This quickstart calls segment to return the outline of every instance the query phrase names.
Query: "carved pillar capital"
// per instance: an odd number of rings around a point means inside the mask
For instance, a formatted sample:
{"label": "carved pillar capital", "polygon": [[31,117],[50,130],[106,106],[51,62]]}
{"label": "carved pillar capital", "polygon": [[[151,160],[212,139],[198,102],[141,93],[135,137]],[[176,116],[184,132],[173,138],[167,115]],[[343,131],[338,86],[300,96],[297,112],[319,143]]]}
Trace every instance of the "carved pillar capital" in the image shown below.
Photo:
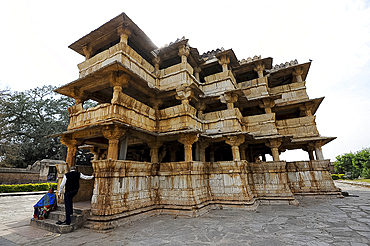
{"label": "carved pillar capital", "polygon": [[194,70],[194,75],[198,82],[200,82],[200,78],[199,75],[201,71],[201,68],[199,67],[195,67]]}
{"label": "carved pillar capital", "polygon": [[177,100],[181,100],[182,102],[182,104],[188,104],[189,102],[193,96],[193,92],[190,87],[187,87],[181,86],[176,88],[176,94],[177,92],[176,98]]}
{"label": "carved pillar capital", "polygon": [[263,98],[262,101],[263,102],[259,104],[260,108],[261,108],[265,109],[265,113],[268,114],[268,113],[272,113],[272,112],[271,108],[275,106],[275,101],[273,99],[269,98]]}
{"label": "carved pillar capital", "polygon": [[84,44],[86,45],[83,45],[82,50],[83,48],[83,52],[87,61],[89,59],[92,57],[94,51],[92,46],[88,44]]}
{"label": "carved pillar capital", "polygon": [[76,87],[75,86],[71,92],[72,97],[76,100],[76,105],[80,104],[84,104],[83,103],[88,97],[87,93],[83,90],[80,88]]}
{"label": "carved pillar capital", "polygon": [[187,58],[190,53],[190,49],[189,45],[182,45],[178,47],[178,55],[181,57],[182,63],[186,63],[187,62]]}
{"label": "carved pillar capital", "polygon": [[109,140],[108,152],[107,159],[117,160],[119,156],[118,157],[119,142],[121,138],[125,135],[127,131],[124,129],[123,129],[116,125],[108,125],[110,126],[106,126],[102,129],[102,133],[105,138]]}
{"label": "carved pillar capital", "polygon": [[221,66],[222,66],[223,70],[223,72],[227,71],[228,69],[228,65],[230,62],[230,57],[226,55],[220,55],[222,56],[218,57],[218,61]]}
{"label": "carved pillar capital", "polygon": [[295,67],[293,71],[293,75],[297,77],[296,78],[297,82],[301,82],[303,81],[302,76],[304,72],[304,71],[302,66],[297,66],[299,67]]}
{"label": "carved pillar capital", "polygon": [[273,161],[280,161],[279,154],[279,150],[277,149],[281,146],[282,140],[282,139],[280,138],[276,139],[269,139],[269,142],[264,144],[270,148],[272,153]]}
{"label": "carved pillar capital", "polygon": [[314,107],[314,103],[312,102],[305,102],[304,105],[300,106],[299,108],[301,112],[300,115],[303,116],[312,116],[312,112]]}
{"label": "carved pillar capital", "polygon": [[131,35],[132,31],[131,28],[130,28],[126,26],[120,25],[117,29],[117,33],[120,37],[120,42],[127,44],[128,43],[128,39]]}
{"label": "carved pillar capital", "polygon": [[157,163],[159,162],[158,153],[158,149],[164,144],[160,141],[151,141],[153,142],[148,142],[147,144],[151,150],[150,149],[151,163]]}
{"label": "carved pillar capital", "polygon": [[185,161],[192,161],[192,144],[198,141],[198,134],[181,134],[178,139],[178,141],[184,145],[184,151]]}
{"label": "carved pillar capital", "polygon": [[245,140],[245,136],[243,135],[240,135],[236,136],[229,136],[225,142],[227,144],[231,146],[233,156],[233,160],[235,161],[239,161],[241,160],[239,147]]}
{"label": "carved pillar capital", "polygon": [[229,110],[230,109],[234,108],[234,103],[237,102],[238,98],[238,95],[235,93],[224,93],[224,94],[220,96],[220,99],[221,103],[226,103]]}
{"label": "carved pillar capital", "polygon": [[255,65],[254,70],[254,71],[258,73],[258,77],[261,78],[264,76],[263,73],[263,72],[265,69],[265,64],[261,62],[259,62]]}
{"label": "carved pillar capital", "polygon": [[203,112],[206,108],[206,104],[201,102],[197,102],[195,105],[195,106],[198,111],[198,118],[201,119],[203,118]]}
{"label": "carved pillar capital", "polygon": [[159,110],[157,109],[163,104],[163,100],[161,99],[155,98],[151,98],[150,97],[149,102],[155,110]]}
{"label": "carved pillar capital", "polygon": [[81,141],[77,140],[78,139],[68,137],[64,135],[63,134],[60,138],[61,143],[66,146],[67,146],[67,153],[66,162],[68,166],[68,170],[71,166],[74,166],[75,164],[75,160],[76,154],[78,147],[79,144],[81,144]]}

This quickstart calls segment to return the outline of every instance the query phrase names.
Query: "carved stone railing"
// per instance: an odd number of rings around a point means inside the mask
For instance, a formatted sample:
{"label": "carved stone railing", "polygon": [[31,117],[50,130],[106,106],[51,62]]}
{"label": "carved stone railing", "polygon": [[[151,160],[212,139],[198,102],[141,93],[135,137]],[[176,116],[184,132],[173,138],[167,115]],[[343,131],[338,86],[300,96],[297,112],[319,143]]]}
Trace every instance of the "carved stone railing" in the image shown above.
{"label": "carved stone railing", "polygon": [[159,75],[159,89],[164,90],[171,90],[176,88],[182,85],[191,85],[192,83],[199,84],[193,75],[193,69],[189,63],[181,63],[172,66],[165,69],[160,70]]}
{"label": "carved stone railing", "polygon": [[242,89],[244,94],[247,98],[249,100],[257,99],[267,97],[269,96],[268,87],[268,82],[267,77],[261,77],[263,78],[259,78],[239,83],[238,84],[238,88]]}
{"label": "carved stone railing", "polygon": [[219,95],[227,91],[236,89],[237,88],[236,81],[231,71],[226,71],[222,72],[210,75],[204,78],[206,82],[199,87],[203,90],[205,96],[214,96]]}
{"label": "carved stone railing", "polygon": [[243,121],[246,127],[246,131],[250,134],[255,136],[272,135],[278,134],[278,131],[275,124],[275,113],[271,113],[269,114],[265,114],[250,116],[243,117]]}
{"label": "carved stone railing", "polygon": [[202,124],[200,120],[196,116],[197,109],[188,104],[182,104],[160,110],[159,115],[160,122],[159,123],[159,132],[164,132],[184,130],[194,129],[198,130],[202,130]]}
{"label": "carved stone railing", "polygon": [[77,65],[80,71],[80,78],[84,77],[89,74],[107,65],[116,61],[120,62],[128,69],[146,81],[153,86],[157,85],[155,84],[155,76],[153,75],[154,67],[148,62],[143,58],[134,50],[128,45],[124,43],[118,43],[110,48]]}
{"label": "carved stone railing", "polygon": [[308,96],[306,90],[305,81],[301,82],[298,82],[280,86],[269,88],[269,94],[272,96],[276,96],[281,95],[281,99],[274,100],[277,105],[278,104],[288,102],[293,102],[307,100]]}
{"label": "carved stone railing", "polygon": [[235,132],[239,132],[243,131],[243,116],[238,108],[233,108],[231,109],[217,111],[203,114],[204,119],[203,122],[203,129],[206,134],[215,134]]}
{"label": "carved stone railing", "polygon": [[[139,108],[131,108],[126,106],[118,105],[114,105],[106,103],[87,109],[82,110],[70,115],[70,122],[68,128],[70,130],[84,127],[89,126],[106,121],[118,121],[124,123],[143,129],[150,131],[154,131],[156,126],[155,119],[155,110],[149,107],[144,104],[139,104],[143,107]],[[144,110],[141,108],[145,108]]]}
{"label": "carved stone railing", "polygon": [[319,134],[316,125],[315,120],[315,116],[304,116],[306,117],[301,117],[297,118],[281,120],[276,121],[276,126],[279,133],[279,134],[284,135],[292,135],[294,139],[295,138],[306,137],[318,136]]}

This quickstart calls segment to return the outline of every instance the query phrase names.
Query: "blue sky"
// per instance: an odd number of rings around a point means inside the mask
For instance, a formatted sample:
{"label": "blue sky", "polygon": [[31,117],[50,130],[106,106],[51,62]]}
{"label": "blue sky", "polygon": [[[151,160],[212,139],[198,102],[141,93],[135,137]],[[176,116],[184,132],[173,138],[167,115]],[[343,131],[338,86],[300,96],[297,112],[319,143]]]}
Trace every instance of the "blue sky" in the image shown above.
{"label": "blue sky", "polygon": [[[314,0],[290,1],[182,1],[106,1],[96,4],[92,1],[15,1],[0,1],[0,16],[2,36],[0,40],[0,87],[20,91],[44,85],[63,85],[78,78],[77,64],[85,60],[82,56],[69,49],[69,45],[124,11],[151,39],[159,47],[184,36],[189,39],[190,46],[197,47],[200,53],[221,47],[232,48],[239,60],[256,55],[264,57],[273,57],[273,63],[277,64],[296,59],[301,63],[313,60],[306,82],[309,98],[326,97],[316,113],[317,126],[322,136],[337,136],[337,139],[323,147],[324,157],[334,160],[337,155],[360,150],[364,147],[370,147],[370,95],[370,1],[318,1]],[[299,151],[288,151],[282,154],[282,159],[291,160],[308,159],[307,153]]]}

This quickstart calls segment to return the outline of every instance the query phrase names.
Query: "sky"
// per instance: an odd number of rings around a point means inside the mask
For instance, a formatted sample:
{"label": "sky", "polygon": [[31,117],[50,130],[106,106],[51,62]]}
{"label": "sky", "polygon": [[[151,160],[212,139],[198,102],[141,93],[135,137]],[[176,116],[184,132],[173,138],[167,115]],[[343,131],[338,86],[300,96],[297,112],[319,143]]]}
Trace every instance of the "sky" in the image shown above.
{"label": "sky", "polygon": [[[317,0],[271,0],[251,1],[247,0],[209,1],[139,1],[117,1],[107,0],[98,2],[81,0],[77,1],[5,0],[0,3],[1,36],[0,41],[0,89],[8,88],[14,91],[22,91],[45,85],[61,86],[78,78],[77,64],[84,61],[84,57],[68,48],[69,45],[123,12],[127,14],[149,37],[159,48],[185,35],[191,46],[197,48],[200,54],[218,48],[233,49],[239,60],[258,55],[265,57],[272,57],[274,65],[297,59],[299,63],[312,62],[306,81],[307,92],[310,99],[326,96],[315,115],[318,129],[322,136],[338,137],[323,147],[324,158],[334,161],[336,156],[346,153],[355,152],[370,146],[370,1]],[[289,161],[309,158],[307,153],[302,151],[285,151],[280,158]]]}

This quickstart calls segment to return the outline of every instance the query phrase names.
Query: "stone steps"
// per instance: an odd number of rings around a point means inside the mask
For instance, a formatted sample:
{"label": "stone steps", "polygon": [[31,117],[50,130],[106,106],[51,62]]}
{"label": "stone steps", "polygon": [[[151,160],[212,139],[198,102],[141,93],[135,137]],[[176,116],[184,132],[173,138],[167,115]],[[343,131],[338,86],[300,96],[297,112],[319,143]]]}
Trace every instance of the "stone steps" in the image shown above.
{"label": "stone steps", "polygon": [[56,233],[61,233],[59,234],[67,233],[71,232],[82,227],[87,220],[90,215],[91,209],[83,208],[85,209],[78,208],[74,208],[73,213],[71,216],[71,225],[57,225],[56,223],[58,220],[65,221],[65,209],[63,204],[60,204],[55,211],[50,211],[48,219],[40,220],[31,220],[30,225],[35,227]]}

